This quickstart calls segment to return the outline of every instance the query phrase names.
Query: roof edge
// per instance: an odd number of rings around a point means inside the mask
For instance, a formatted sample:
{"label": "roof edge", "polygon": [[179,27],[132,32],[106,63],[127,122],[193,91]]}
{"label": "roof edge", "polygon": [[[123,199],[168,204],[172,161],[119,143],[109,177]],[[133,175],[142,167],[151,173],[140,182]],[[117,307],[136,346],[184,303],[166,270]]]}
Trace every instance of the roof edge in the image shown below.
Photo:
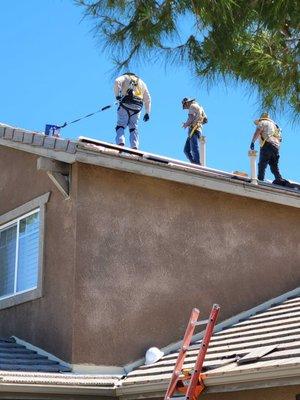
{"label": "roof edge", "polygon": [[[205,393],[218,393],[233,392],[248,389],[258,389],[271,387],[299,385],[300,383],[300,371],[299,364],[297,363],[291,365],[277,365],[276,368],[272,367],[264,368],[257,368],[250,372],[248,370],[228,375],[223,373],[217,374],[213,377],[206,376],[205,373],[203,376],[206,389]],[[163,397],[168,386],[170,380],[164,380],[154,383],[138,384],[117,387],[116,392],[117,396],[125,400],[146,398]]]}
{"label": "roof edge", "polygon": [[[112,388],[92,386],[78,386],[54,385],[30,384],[21,384],[3,383],[2,384],[0,380],[0,392],[11,393],[43,394],[62,395],[66,394],[97,396],[111,397],[115,397],[116,393],[116,389]],[[17,400],[20,397],[16,397]]]}
{"label": "roof edge", "polygon": [[[0,145],[33,154],[72,164],[74,161],[137,174],[199,187],[220,192],[293,207],[300,208],[300,199],[299,192],[283,188],[273,187],[269,184],[257,185],[249,182],[249,179],[239,179],[233,174],[207,167],[196,166],[182,161],[145,152],[124,148],[121,154],[119,146],[96,140],[82,137],[78,140],[74,140],[46,137],[41,133],[26,131],[0,124]],[[87,149],[81,141],[88,140],[91,144],[95,143],[99,149]],[[39,141],[35,144],[30,141],[34,135],[39,135]],[[47,145],[39,145],[40,140],[47,141]],[[25,133],[27,140],[23,141]]]}

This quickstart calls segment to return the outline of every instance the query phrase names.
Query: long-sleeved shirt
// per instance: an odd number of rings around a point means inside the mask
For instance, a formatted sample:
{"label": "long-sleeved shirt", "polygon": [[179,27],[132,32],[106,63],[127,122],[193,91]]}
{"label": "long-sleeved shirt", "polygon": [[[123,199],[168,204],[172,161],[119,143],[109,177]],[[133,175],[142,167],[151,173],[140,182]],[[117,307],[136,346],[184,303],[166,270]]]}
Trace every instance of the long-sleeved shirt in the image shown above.
{"label": "long-sleeved shirt", "polygon": [[[133,89],[133,96],[140,98],[143,102],[145,106],[146,113],[150,114],[151,110],[151,97],[146,84],[138,77],[134,75],[126,75],[126,74],[119,77],[115,80],[114,89],[115,96],[125,96],[128,92],[129,89]],[[136,84],[131,84],[133,80]]]}
{"label": "long-sleeved shirt", "polygon": [[188,118],[186,122],[184,123],[184,127],[188,127],[192,128],[196,127],[196,128],[201,130],[204,117],[205,118],[207,118],[203,108],[195,101],[193,101],[190,106],[188,112]]}

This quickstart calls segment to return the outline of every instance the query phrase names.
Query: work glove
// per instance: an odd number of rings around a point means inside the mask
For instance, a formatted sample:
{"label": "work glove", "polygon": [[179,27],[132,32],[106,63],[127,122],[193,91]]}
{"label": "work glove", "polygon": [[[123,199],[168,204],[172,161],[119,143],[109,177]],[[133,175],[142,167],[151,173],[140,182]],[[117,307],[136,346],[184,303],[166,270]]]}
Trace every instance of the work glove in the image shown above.
{"label": "work glove", "polygon": [[251,142],[250,147],[251,150],[254,150],[255,146],[254,148],[254,142]]}
{"label": "work glove", "polygon": [[143,121],[146,122],[150,119],[150,117],[148,113],[146,113],[143,118]]}
{"label": "work glove", "polygon": [[116,95],[116,100],[119,101],[123,98],[121,97],[123,96],[119,95],[117,97]]}

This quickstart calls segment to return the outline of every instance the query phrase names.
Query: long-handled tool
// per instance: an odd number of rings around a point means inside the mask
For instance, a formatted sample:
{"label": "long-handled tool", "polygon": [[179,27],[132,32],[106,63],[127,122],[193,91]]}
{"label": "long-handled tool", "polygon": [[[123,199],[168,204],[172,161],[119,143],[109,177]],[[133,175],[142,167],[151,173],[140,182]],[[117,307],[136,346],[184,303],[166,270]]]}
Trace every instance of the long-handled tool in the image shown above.
{"label": "long-handled tool", "polygon": [[119,100],[113,103],[113,104],[105,106],[94,112],[81,117],[69,122],[66,122],[62,125],[60,125],[46,124],[45,129],[45,135],[50,136],[59,137],[60,135],[60,130],[65,127],[80,121],[81,120],[92,116],[98,113],[106,110],[112,107],[117,104],[119,104]]}

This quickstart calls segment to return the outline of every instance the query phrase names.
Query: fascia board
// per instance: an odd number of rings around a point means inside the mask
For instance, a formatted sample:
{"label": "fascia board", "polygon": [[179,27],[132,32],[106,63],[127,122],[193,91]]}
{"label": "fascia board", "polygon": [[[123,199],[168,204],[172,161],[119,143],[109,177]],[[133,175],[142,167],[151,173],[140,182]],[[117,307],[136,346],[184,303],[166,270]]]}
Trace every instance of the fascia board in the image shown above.
{"label": "fascia board", "polygon": [[146,160],[135,159],[123,156],[119,157],[113,156],[108,154],[98,153],[93,154],[89,152],[78,149],[76,153],[76,161],[80,162],[128,172],[181,183],[236,195],[270,202],[300,208],[300,196],[296,193],[289,192],[276,189],[263,187],[225,177],[220,177],[215,174],[209,174],[209,172],[200,172],[192,168],[173,165],[159,165],[155,162],[145,159]]}
{"label": "fascia board", "polygon": [[35,383],[27,384],[3,383],[2,384],[0,380],[0,392],[11,393],[17,393],[38,394],[36,393],[45,394],[55,394],[60,395],[64,394],[73,395],[82,395],[95,396],[102,397],[100,396],[111,397],[115,397],[116,393],[116,388],[106,388],[94,386],[85,386],[53,385],[33,384]]}
{"label": "fascia board", "polygon": [[[219,373],[216,371],[206,375],[204,379],[207,386],[219,385],[221,384],[242,382],[257,381],[262,380],[287,378],[294,377],[298,377],[300,381],[300,366],[299,362],[294,364],[284,365],[276,365],[267,367],[253,368],[240,371],[228,371]],[[250,365],[256,365],[254,363]]]}
{"label": "fascia board", "polygon": [[176,182],[231,194],[284,205],[293,207],[300,208],[300,198],[299,194],[270,187],[261,187],[245,182],[231,179],[226,176],[219,176],[208,169],[207,171],[200,171],[190,166],[175,164],[170,165],[162,164],[146,159],[133,159],[134,156],[120,156],[105,154],[100,152],[96,153],[78,148],[75,154],[49,149],[42,147],[25,144],[4,139],[0,139],[0,145],[7,147],[71,164],[76,161],[80,162],[133,173]]}
{"label": "fascia board", "polygon": [[[219,393],[232,392],[241,390],[272,387],[296,385],[300,384],[300,364],[293,364],[295,365],[283,366],[277,366],[266,368],[258,368],[253,371],[243,371],[232,373],[227,372],[222,374],[216,374],[214,377],[209,375],[203,378],[206,389],[206,393]],[[134,384],[117,388],[116,392],[117,396],[125,400],[130,400],[142,398],[164,397],[169,381],[165,380],[156,383]]]}

